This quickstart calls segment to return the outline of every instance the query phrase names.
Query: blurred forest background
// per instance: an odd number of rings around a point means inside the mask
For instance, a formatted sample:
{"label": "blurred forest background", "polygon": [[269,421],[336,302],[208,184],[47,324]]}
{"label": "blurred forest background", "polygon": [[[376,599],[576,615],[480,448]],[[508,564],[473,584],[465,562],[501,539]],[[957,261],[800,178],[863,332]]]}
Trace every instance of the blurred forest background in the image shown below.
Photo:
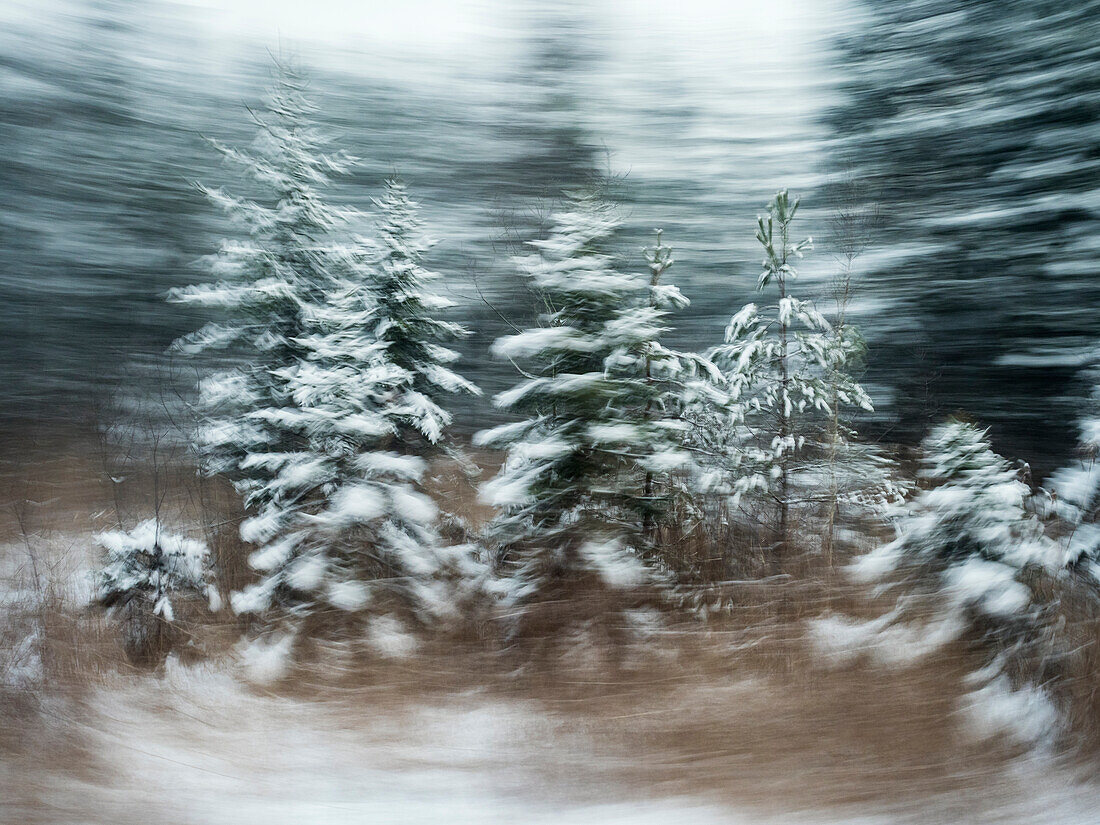
{"label": "blurred forest background", "polygon": [[[961,409],[990,425],[997,450],[1030,461],[1039,476],[1064,462],[1077,439],[1075,422],[1091,388],[1080,373],[1100,359],[1100,71],[1100,2],[1054,3],[1037,0],[782,0],[765,5],[687,0],[674,5],[628,0],[572,4],[501,0],[459,5],[437,0],[362,6],[351,20],[318,3],[188,0],[65,0],[45,9],[33,0],[9,0],[0,9],[0,402],[8,445],[19,445],[30,422],[61,429],[85,416],[95,397],[121,385],[138,399],[163,378],[166,346],[203,319],[163,300],[167,289],[202,279],[201,261],[231,229],[192,185],[233,180],[203,136],[239,145],[254,133],[242,104],[256,104],[270,78],[271,52],[290,53],[310,69],[322,100],[321,119],[362,165],[331,199],[367,208],[394,169],[407,181],[438,244],[428,263],[449,277],[445,290],[475,334],[463,342],[463,372],[492,394],[513,380],[511,368],[488,359],[487,345],[512,322],[527,326],[536,310],[509,258],[541,227],[550,200],[594,173],[611,173],[625,220],[627,270],[644,270],[641,249],[658,225],[677,254],[672,279],[692,301],[671,341],[680,347],[717,344],[730,314],[753,296],[759,261],[752,235],[753,218],[776,189],[788,186],[806,200],[803,228],[820,241],[803,272],[803,294],[825,296],[836,264],[829,241],[831,209],[850,194],[878,205],[880,220],[856,268],[862,279],[852,313],[871,346],[865,385],[878,406],[866,432],[885,441],[915,441],[930,421]],[[458,425],[469,432],[494,421],[485,399],[466,402]]]}

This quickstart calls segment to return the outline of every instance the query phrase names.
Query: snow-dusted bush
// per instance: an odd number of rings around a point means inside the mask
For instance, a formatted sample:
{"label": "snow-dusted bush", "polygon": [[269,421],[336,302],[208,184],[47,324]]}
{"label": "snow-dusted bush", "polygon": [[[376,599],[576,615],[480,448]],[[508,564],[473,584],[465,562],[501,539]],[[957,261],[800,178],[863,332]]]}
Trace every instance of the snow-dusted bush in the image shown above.
{"label": "snow-dusted bush", "polygon": [[[1031,488],[1020,480],[1018,469],[992,450],[986,430],[953,419],[933,429],[923,443],[922,492],[910,503],[894,507],[897,538],[856,560],[850,568],[855,579],[875,586],[874,595],[898,594],[894,608],[878,618],[862,621],[828,614],[809,623],[809,639],[830,661],[841,663],[863,656],[880,665],[910,667],[951,643],[962,642],[975,658],[976,669],[964,680],[968,690],[960,710],[980,727],[981,736],[1003,733],[1032,743],[1055,733],[1054,702],[1073,701],[1066,681],[1081,671],[1080,640],[1065,631],[1066,617],[1075,615],[1079,582],[1067,568],[1074,559],[1063,545],[1050,539],[1033,512]],[[1028,707],[1033,718],[1009,721],[1009,709]]]}
{"label": "snow-dusted bush", "polygon": [[103,562],[96,575],[96,599],[99,604],[120,617],[123,623],[124,647],[129,658],[137,663],[160,664],[173,643],[176,608],[173,600],[182,597],[197,597],[205,600],[212,612],[220,609],[221,600],[213,579],[212,564],[208,549],[203,542],[166,532],[155,518],[141,523],[130,532],[112,531],[97,534],[96,539],[103,551]]}
{"label": "snow-dusted bush", "polygon": [[649,253],[651,277],[620,273],[606,247],[618,224],[610,205],[591,193],[572,194],[566,207],[553,216],[553,228],[546,239],[530,242],[536,252],[518,261],[545,308],[542,326],[496,340],[492,350],[495,356],[525,363],[522,382],[493,399],[499,409],[527,416],[524,420],[477,434],[475,443],[505,449],[508,456],[500,473],[482,487],[483,498],[501,510],[490,533],[519,601],[534,599],[545,588],[587,578],[609,589],[634,588],[651,579],[643,558],[650,528],[669,504],[670,484],[657,480],[690,464],[692,456],[682,448],[684,424],[677,414],[681,357],[659,344],[668,312],[687,303],[675,288],[658,282],[661,273],[672,263],[668,248],[660,244]]}

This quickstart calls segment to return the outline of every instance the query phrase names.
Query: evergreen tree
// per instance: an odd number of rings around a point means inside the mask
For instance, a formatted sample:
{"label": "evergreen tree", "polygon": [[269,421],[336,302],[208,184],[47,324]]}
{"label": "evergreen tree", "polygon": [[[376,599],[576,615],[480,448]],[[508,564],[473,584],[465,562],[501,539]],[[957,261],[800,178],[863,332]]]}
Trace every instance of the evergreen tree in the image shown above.
{"label": "evergreen tree", "polygon": [[652,551],[657,528],[691,512],[692,496],[686,480],[696,470],[694,457],[687,448],[688,440],[686,411],[707,391],[709,382],[721,375],[705,356],[671,349],[660,340],[668,330],[667,319],[673,312],[686,308],[690,303],[675,285],[660,282],[666,271],[674,264],[672,249],[662,242],[662,230],[656,230],[655,246],[642,250],[650,271],[643,302],[624,320],[633,333],[605,363],[609,373],[624,380],[624,391],[613,411],[626,422],[636,422],[637,428],[628,454],[633,466],[628,466],[619,485],[626,507],[641,520],[641,537],[634,544]]}
{"label": "evergreen tree", "polygon": [[445,580],[474,572],[463,548],[444,550],[437,532],[437,508],[421,487],[428,462],[410,449],[437,442],[445,414],[414,388],[417,374],[394,362],[390,342],[378,338],[382,313],[375,284],[363,277],[360,253],[350,251],[346,275],[332,278],[326,304],[310,308],[306,333],[298,340],[307,352],[302,361],[278,371],[295,406],[278,411],[282,424],[299,436],[301,446],[294,450],[254,453],[243,461],[248,467],[265,467],[275,475],[253,500],[259,502],[258,513],[241,527],[243,537],[262,546],[251,558],[251,565],[261,573],[261,580],[233,597],[238,613],[261,613],[275,607],[292,616],[324,614],[331,625],[355,625],[376,610],[399,610],[415,621],[429,621],[451,611],[456,594]]}
{"label": "evergreen tree", "polygon": [[[641,500],[643,537],[647,543],[652,543],[655,528],[675,512],[676,504],[691,504],[691,493],[682,480],[684,471],[694,470],[694,459],[686,461],[682,448],[688,444],[686,412],[719,374],[713,364],[704,356],[672,350],[662,345],[659,336],[667,330],[662,325],[653,336],[640,338],[634,366],[638,373],[642,419],[655,426],[660,438],[649,443],[653,453],[643,465],[643,483]],[[644,251],[650,273],[647,307],[661,321],[673,312],[686,308],[690,303],[674,285],[660,283],[664,274],[674,263],[671,248],[662,243],[662,231],[657,229],[655,246]],[[657,454],[669,456],[670,460],[662,461]],[[623,365],[628,369],[633,365],[628,359]]]}
{"label": "evergreen tree", "polygon": [[711,424],[702,434],[706,449],[718,462],[719,486],[738,498],[747,493],[763,495],[775,503],[779,548],[788,544],[791,507],[820,493],[807,493],[804,479],[810,464],[804,450],[818,439],[834,407],[844,404],[871,410],[868,396],[846,369],[853,357],[855,340],[850,334],[838,336],[813,303],[793,297],[791,288],[797,272],[791,263],[812,247],[812,239],[792,242],[789,229],[801,202],[783,190],[769,204],[767,217],[759,217],[756,236],[765,253],[758,289],[774,285],[779,297],[775,304],[762,308],[751,302],[731,318],[723,343],[708,355],[724,374],[725,398]]}
{"label": "evergreen tree", "polygon": [[454,306],[453,302],[432,292],[429,287],[442,276],[423,267],[422,258],[431,245],[425,235],[418,214],[418,205],[409,198],[404,184],[396,179],[386,180],[384,196],[375,202],[378,211],[377,227],[381,242],[381,256],[372,273],[375,306],[370,319],[373,337],[384,344],[390,361],[410,376],[406,398],[408,421],[400,430],[397,449],[422,452],[427,444],[437,445],[452,416],[440,405],[441,397],[458,393],[479,395],[481,390],[446,366],[457,360],[458,354],[440,342],[468,335],[469,331],[459,324],[438,318],[439,313]]}
{"label": "evergreen tree", "polygon": [[295,406],[279,371],[292,367],[309,354],[301,339],[307,331],[308,308],[324,303],[333,270],[345,266],[344,252],[323,241],[336,227],[346,223],[353,213],[324,204],[319,191],[333,175],[347,173],[352,161],[343,153],[324,153],[325,142],[312,119],[316,108],[306,95],[307,81],[293,68],[280,63],[264,117],[254,115],[260,130],[250,152],[210,142],[227,160],[240,168],[267,196],[262,200],[242,198],[198,185],[208,198],[248,232],[247,240],[226,239],[209,266],[218,281],[172,291],[171,300],[215,309],[223,318],[176,342],[176,348],[188,354],[229,350],[233,366],[209,376],[200,386],[200,402],[206,418],[197,436],[207,472],[229,474],[247,494],[260,489],[277,474],[269,467],[244,462],[249,455],[301,444],[301,437],[282,423],[279,411]]}
{"label": "evergreen tree", "polygon": [[863,579],[874,580],[896,573],[930,572],[938,592],[946,595],[950,604],[963,609],[973,618],[987,620],[1000,627],[1009,627],[1028,619],[1032,598],[1023,579],[1028,568],[1055,570],[1062,568],[1064,559],[1057,546],[1046,537],[1039,521],[1026,509],[1030,489],[1018,479],[1016,469],[991,449],[987,433],[971,424],[952,420],[935,428],[924,441],[922,479],[935,486],[922,492],[898,520],[898,536],[894,541],[861,558],[853,568]]}
{"label": "evergreen tree", "polygon": [[416,617],[426,618],[444,607],[439,576],[445,566],[436,526],[436,508],[420,487],[426,463],[418,453],[439,442],[450,418],[435,400],[442,392],[474,389],[444,365],[456,357],[438,341],[462,333],[462,328],[430,317],[448,304],[426,289],[435,276],[420,265],[421,239],[414,206],[393,181],[379,204],[380,250],[359,239],[339,240],[337,230],[356,214],[324,204],[318,191],[352,163],[344,154],[325,154],[302,77],[282,66],[252,152],[218,147],[271,194],[266,204],[211,191],[210,196],[249,229],[248,242],[225,241],[213,269],[227,280],[175,292],[177,300],[219,307],[228,317],[179,342],[187,352],[230,346],[237,363],[202,383],[202,400],[207,419],[200,434],[206,470],[232,478],[252,515],[240,527],[243,540],[260,546],[249,561],[262,577],[232,599],[238,613],[271,613],[288,620],[324,616],[339,626],[358,621],[373,610],[399,606]]}
{"label": "evergreen tree", "polygon": [[525,420],[480,433],[476,443],[506,448],[508,457],[499,475],[484,486],[483,497],[503,510],[492,531],[522,599],[555,582],[594,574],[607,586],[629,586],[643,583],[648,576],[636,553],[646,548],[646,529],[659,515],[665,496],[656,494],[655,477],[688,465],[691,457],[680,447],[684,425],[676,416],[666,378],[678,373],[677,355],[658,344],[668,310],[687,303],[674,287],[659,284],[659,275],[672,263],[668,248],[660,244],[650,254],[652,278],[618,272],[605,246],[618,225],[609,205],[590,193],[571,195],[567,207],[553,216],[553,227],[548,238],[530,243],[537,252],[518,261],[546,308],[543,326],[499,339],[492,348],[497,357],[529,360],[535,373],[523,372],[526,380],[493,399],[498,408],[530,416]]}

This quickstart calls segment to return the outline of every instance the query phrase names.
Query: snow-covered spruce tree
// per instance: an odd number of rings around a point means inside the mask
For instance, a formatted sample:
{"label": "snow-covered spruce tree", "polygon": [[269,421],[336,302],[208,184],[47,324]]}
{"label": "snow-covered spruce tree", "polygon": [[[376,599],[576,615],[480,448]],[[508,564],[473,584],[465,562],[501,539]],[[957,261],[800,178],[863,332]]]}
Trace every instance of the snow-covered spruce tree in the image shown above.
{"label": "snow-covered spruce tree", "polygon": [[1042,525],[1026,507],[1031,490],[1018,479],[1016,469],[992,450],[986,431],[966,422],[952,420],[936,427],[923,442],[922,479],[933,486],[925,490],[910,504],[898,507],[897,539],[862,557],[853,566],[854,575],[868,582],[894,576],[908,577],[918,589],[931,583],[931,594],[944,599],[946,609],[958,618],[959,628],[973,625],[992,635],[1013,640],[1025,637],[1035,618],[1031,592],[1025,581],[1029,571],[1055,572],[1064,566],[1064,552],[1044,534]]}
{"label": "snow-covered spruce tree", "polygon": [[383,253],[360,240],[341,241],[336,232],[354,213],[325,205],[318,193],[331,175],[347,171],[351,160],[340,154],[325,154],[301,77],[282,67],[253,151],[221,150],[268,190],[268,202],[239,200],[219,192],[210,195],[243,223],[250,235],[248,242],[226,242],[213,267],[226,281],[176,292],[175,299],[221,308],[227,318],[179,342],[182,349],[193,351],[231,345],[237,365],[204,381],[201,390],[207,422],[200,435],[207,471],[228,475],[243,495],[251,516],[240,527],[243,540],[260,546],[249,560],[261,579],[232,598],[236,611],[287,622],[293,630],[308,618],[335,628],[357,625],[374,611],[399,608],[411,618],[428,618],[442,608],[440,575],[445,564],[436,529],[436,508],[421,488],[424,447],[438,443],[450,418],[433,398],[447,391],[473,389],[444,365],[455,357],[438,339],[462,333],[461,327],[434,322],[429,315],[445,306],[425,288],[433,276],[416,263],[421,248],[413,206],[394,183],[380,206]]}
{"label": "snow-covered spruce tree", "polygon": [[212,611],[220,610],[221,599],[213,579],[212,562],[205,544],[164,531],[157,519],[148,519],[131,531],[111,531],[98,534],[95,539],[103,549],[104,557],[96,578],[96,599],[98,604],[122,619],[125,653],[134,664],[153,666],[161,664],[177,639],[174,599],[181,597],[203,597]]}
{"label": "snow-covered spruce tree", "polygon": [[313,121],[316,107],[306,95],[307,81],[289,65],[279,64],[264,116],[254,115],[260,129],[250,151],[235,149],[210,141],[226,160],[240,168],[262,194],[256,199],[241,198],[199,185],[200,190],[248,234],[246,239],[225,239],[209,267],[217,282],[173,290],[169,300],[213,309],[220,318],[176,342],[175,348],[188,354],[228,350],[232,367],[209,375],[200,385],[200,401],[205,419],[196,436],[206,472],[230,475],[246,492],[261,487],[277,475],[277,469],[247,460],[249,456],[300,443],[300,436],[282,423],[280,410],[295,407],[281,371],[293,367],[309,355],[303,340],[311,307],[322,305],[331,286],[334,264],[341,269],[347,264],[345,251],[325,242],[336,227],[346,223],[353,213],[324,204],[319,191],[332,176],[347,173],[353,161],[344,154],[324,152],[325,142]]}
{"label": "snow-covered spruce tree", "polygon": [[650,253],[651,277],[619,273],[605,247],[618,225],[611,206],[592,193],[576,193],[554,217],[548,238],[530,243],[536,252],[518,261],[546,308],[542,326],[499,339],[492,348],[495,356],[525,361],[531,367],[520,384],[494,398],[495,405],[528,418],[477,434],[476,443],[508,451],[501,473],[483,486],[483,498],[502,510],[490,532],[518,605],[556,595],[586,579],[610,590],[631,588],[651,580],[643,558],[649,550],[646,530],[659,519],[668,499],[668,485],[659,493],[657,477],[691,462],[681,445],[684,425],[675,415],[672,384],[664,380],[678,371],[677,355],[658,344],[668,310],[686,303],[674,287],[659,284],[659,275],[672,263],[668,248],[660,245]]}
{"label": "snow-covered spruce tree", "polygon": [[810,640],[833,660],[843,662],[865,656],[878,665],[909,668],[952,642],[964,645],[975,669],[962,680],[969,691],[959,710],[988,719],[1014,690],[1012,705],[1028,704],[1027,740],[1049,739],[1058,726],[1056,703],[1072,708],[1074,675],[1091,666],[1081,654],[1088,642],[1065,620],[1081,607],[1076,597],[1083,594],[1092,614],[1095,594],[1076,591],[1080,581],[1067,570],[1067,550],[1047,537],[1029,502],[1032,492],[1015,467],[992,450],[986,431],[953,419],[934,428],[925,440],[921,479],[925,488],[910,504],[895,507],[897,538],[856,560],[849,570],[857,580],[874,585],[873,598],[896,593],[894,608],[869,621],[827,615],[809,622]]}
{"label": "snow-covered spruce tree", "polygon": [[775,287],[778,301],[763,308],[751,302],[732,317],[725,334],[725,343],[707,354],[724,374],[725,398],[701,435],[703,451],[711,455],[718,471],[712,474],[712,483],[737,499],[747,494],[759,495],[774,503],[776,518],[776,542],[781,553],[789,543],[791,507],[820,497],[820,490],[808,490],[809,462],[804,453],[807,443],[818,440],[834,403],[872,409],[867,394],[845,369],[853,354],[851,337],[834,335],[831,325],[812,303],[792,296],[791,285],[797,274],[792,262],[812,246],[811,238],[792,242],[789,229],[801,202],[780,191],[768,206],[768,216],[758,218],[756,237],[766,252],[757,288]]}
{"label": "snow-covered spruce tree", "polygon": [[310,308],[309,331],[299,339],[308,352],[301,362],[278,371],[295,406],[280,410],[280,421],[301,437],[298,449],[251,454],[243,463],[249,466],[266,466],[276,474],[260,491],[258,513],[241,527],[244,538],[263,544],[250,561],[263,578],[234,597],[234,608],[243,613],[261,613],[274,607],[293,616],[320,615],[331,625],[335,607],[343,624],[357,624],[369,611],[395,610],[416,621],[436,619],[453,610],[454,587],[468,577],[466,548],[443,549],[437,532],[437,508],[421,487],[428,462],[419,453],[439,440],[446,414],[414,387],[415,375],[392,360],[389,342],[379,340],[376,293],[353,267],[350,278],[334,278],[326,305]]}

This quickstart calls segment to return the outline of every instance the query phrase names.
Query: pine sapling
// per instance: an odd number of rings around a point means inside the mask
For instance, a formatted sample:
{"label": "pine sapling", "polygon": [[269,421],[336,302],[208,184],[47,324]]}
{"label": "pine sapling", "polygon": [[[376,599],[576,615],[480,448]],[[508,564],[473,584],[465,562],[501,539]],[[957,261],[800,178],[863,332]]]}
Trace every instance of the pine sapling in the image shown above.
{"label": "pine sapling", "polygon": [[724,375],[725,396],[710,427],[717,432],[710,447],[718,472],[719,488],[727,490],[736,500],[747,494],[760,496],[774,505],[776,529],[776,559],[780,561],[790,544],[790,519],[793,506],[816,498],[808,486],[813,483],[805,448],[815,442],[831,414],[831,402],[871,409],[870,399],[860,385],[840,368],[850,356],[839,344],[831,326],[811,301],[797,299],[791,291],[797,272],[792,262],[813,246],[811,238],[792,242],[790,228],[800,201],[781,190],[769,205],[767,216],[758,218],[756,236],[765,254],[757,289],[776,288],[778,301],[762,308],[751,302],[734,315],[727,328],[724,343],[708,354]]}

